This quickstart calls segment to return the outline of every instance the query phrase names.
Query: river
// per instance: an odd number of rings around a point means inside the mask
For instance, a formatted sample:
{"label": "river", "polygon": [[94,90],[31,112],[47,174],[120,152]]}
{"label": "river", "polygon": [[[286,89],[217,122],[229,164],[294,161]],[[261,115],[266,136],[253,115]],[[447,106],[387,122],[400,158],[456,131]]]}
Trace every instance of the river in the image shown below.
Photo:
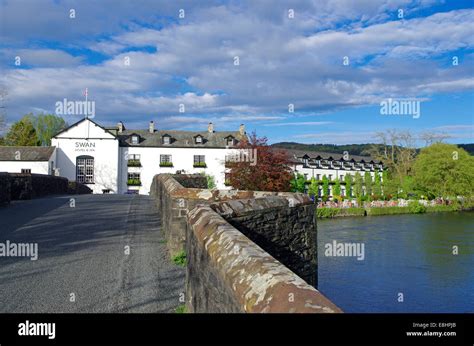
{"label": "river", "polygon": [[[319,290],[346,312],[474,312],[474,212],[415,214],[404,215],[339,218],[318,220],[318,232]],[[334,244],[334,239],[338,243],[359,243],[364,245],[364,259],[359,261],[357,257],[327,256],[328,244]],[[453,254],[457,246],[458,254]]]}

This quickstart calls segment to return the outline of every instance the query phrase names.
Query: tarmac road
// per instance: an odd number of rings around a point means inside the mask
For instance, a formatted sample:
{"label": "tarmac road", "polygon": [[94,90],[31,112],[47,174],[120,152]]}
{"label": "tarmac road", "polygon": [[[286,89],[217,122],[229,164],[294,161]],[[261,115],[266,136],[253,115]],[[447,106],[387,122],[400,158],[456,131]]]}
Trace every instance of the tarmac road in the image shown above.
{"label": "tarmac road", "polygon": [[[7,207],[0,208],[0,243],[38,243],[38,260],[32,260],[28,257],[0,256],[0,313],[91,312],[95,313],[110,312],[173,312],[176,307],[181,304],[184,291],[184,268],[174,265],[167,254],[158,213],[154,202],[149,196],[129,195],[78,195],[53,197],[24,201],[16,201]],[[76,204],[72,208],[71,197]]]}

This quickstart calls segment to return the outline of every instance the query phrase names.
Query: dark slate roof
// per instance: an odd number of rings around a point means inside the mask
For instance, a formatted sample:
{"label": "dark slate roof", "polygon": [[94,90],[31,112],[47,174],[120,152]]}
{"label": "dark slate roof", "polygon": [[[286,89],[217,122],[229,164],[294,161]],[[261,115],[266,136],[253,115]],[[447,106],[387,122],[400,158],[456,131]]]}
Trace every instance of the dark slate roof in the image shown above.
{"label": "dark slate roof", "polygon": [[[229,136],[233,136],[236,140],[234,146],[242,137],[238,131],[216,131],[209,133],[206,129],[201,132],[193,131],[165,130],[155,130],[153,134],[148,131],[150,130],[124,130],[121,134],[117,134],[118,137],[122,146],[145,147],[184,147],[207,148],[225,148],[227,144],[226,138]],[[170,144],[163,144],[162,139],[163,135],[168,135],[171,137]],[[132,144],[131,139],[132,135],[138,135],[140,138],[138,144]],[[195,137],[199,135],[203,136],[203,143],[199,144],[195,143]]]}
{"label": "dark slate roof", "polygon": [[55,150],[55,146],[45,147],[23,146],[0,146],[0,161],[17,161],[16,157],[19,150],[20,154],[20,161],[48,161]]}
{"label": "dark slate roof", "polygon": [[[309,156],[309,159],[314,159],[319,156],[323,159],[328,159],[331,157],[335,160],[345,159],[343,154],[332,153],[313,151],[307,151],[291,149],[283,149],[287,151],[292,159],[295,158],[301,159],[305,155]],[[349,155],[349,161],[353,159],[358,162],[364,160],[365,162],[369,162],[373,160],[374,162],[379,163],[375,160],[369,156]],[[295,163],[300,163],[300,160],[295,160]]]}

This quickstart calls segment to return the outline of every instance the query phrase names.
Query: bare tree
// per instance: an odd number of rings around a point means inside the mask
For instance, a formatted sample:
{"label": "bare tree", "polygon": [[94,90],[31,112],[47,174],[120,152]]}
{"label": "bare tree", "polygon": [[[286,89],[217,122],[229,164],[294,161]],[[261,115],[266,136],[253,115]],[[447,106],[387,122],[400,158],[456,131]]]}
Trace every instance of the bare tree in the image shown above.
{"label": "bare tree", "polygon": [[376,139],[377,137],[382,144],[373,145],[369,151],[372,157],[377,160],[383,161],[385,165],[395,178],[401,183],[403,179],[410,171],[416,155],[416,138],[408,131],[398,131],[393,129],[385,132],[380,132],[376,133]]}
{"label": "bare tree", "polygon": [[431,145],[435,143],[439,143],[444,142],[447,138],[451,137],[447,134],[427,131],[420,134],[420,140],[424,141],[425,145],[425,147]]}

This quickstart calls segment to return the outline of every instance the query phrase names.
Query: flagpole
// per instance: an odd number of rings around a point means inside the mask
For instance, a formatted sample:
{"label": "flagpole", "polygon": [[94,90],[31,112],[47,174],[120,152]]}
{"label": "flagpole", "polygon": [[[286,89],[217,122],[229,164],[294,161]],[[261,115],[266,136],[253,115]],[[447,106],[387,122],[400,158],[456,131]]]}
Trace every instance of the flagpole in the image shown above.
{"label": "flagpole", "polygon": [[[88,119],[87,108],[88,110],[88,89],[86,86],[85,93],[85,108],[84,106],[85,112],[85,119]],[[90,123],[88,120],[87,125],[87,139],[89,139],[90,131],[89,132],[90,127]]]}

